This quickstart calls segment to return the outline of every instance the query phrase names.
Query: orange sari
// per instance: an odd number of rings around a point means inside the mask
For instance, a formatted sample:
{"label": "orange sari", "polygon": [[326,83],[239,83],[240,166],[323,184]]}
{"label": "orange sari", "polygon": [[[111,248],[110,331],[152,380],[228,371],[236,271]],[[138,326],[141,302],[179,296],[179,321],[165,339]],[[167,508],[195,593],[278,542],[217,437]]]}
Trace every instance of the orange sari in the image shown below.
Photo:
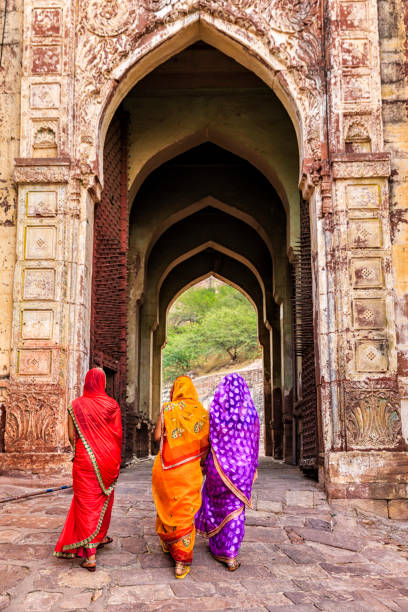
{"label": "orange sari", "polygon": [[172,392],[171,401],[163,405],[161,413],[162,428],[160,449],[153,466],[152,482],[153,496],[157,512],[156,529],[162,544],[163,550],[170,552],[174,560],[188,565],[192,563],[195,538],[195,516],[201,505],[201,490],[203,478],[200,463],[201,457],[208,451],[209,416],[207,412],[198,400],[197,392],[190,378],[186,376],[176,378]]}

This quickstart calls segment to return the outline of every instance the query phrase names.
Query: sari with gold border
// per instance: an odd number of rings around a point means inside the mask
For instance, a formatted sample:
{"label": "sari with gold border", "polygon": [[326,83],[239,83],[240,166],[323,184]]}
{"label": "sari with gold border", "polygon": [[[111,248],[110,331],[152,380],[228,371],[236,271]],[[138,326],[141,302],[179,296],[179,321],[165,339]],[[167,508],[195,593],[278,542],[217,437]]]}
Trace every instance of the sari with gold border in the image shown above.
{"label": "sari with gold border", "polygon": [[153,468],[152,483],[153,496],[157,512],[156,529],[162,544],[163,550],[170,552],[174,560],[188,565],[192,562],[195,537],[195,526],[194,517],[201,504],[202,473],[200,463],[201,458],[208,450],[209,417],[207,412],[198,399],[197,392],[190,378],[182,375],[175,380],[172,391],[171,401],[163,405],[161,413],[162,426],[161,430],[160,451],[155,460]]}
{"label": "sari with gold border", "polygon": [[199,534],[209,538],[209,547],[212,554],[219,560],[227,563],[236,560],[245,531],[245,507],[252,508],[251,494],[258,464],[259,442],[259,418],[246,383],[242,376],[235,372],[226,376],[217,388],[210,410],[210,438],[211,450],[204,464],[206,479],[202,494],[202,505],[196,516],[196,527]]}

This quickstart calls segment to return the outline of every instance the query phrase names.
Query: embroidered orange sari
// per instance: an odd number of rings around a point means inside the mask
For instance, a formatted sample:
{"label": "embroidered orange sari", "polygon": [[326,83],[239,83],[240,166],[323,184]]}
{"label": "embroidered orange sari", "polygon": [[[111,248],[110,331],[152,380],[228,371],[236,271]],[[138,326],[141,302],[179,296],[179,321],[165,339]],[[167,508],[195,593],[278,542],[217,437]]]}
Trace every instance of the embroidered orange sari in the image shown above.
{"label": "embroidered orange sari", "polygon": [[192,563],[195,538],[195,516],[201,505],[201,490],[203,478],[199,460],[208,450],[209,417],[207,412],[198,400],[197,392],[190,378],[182,375],[175,380],[171,396],[171,401],[163,405],[161,413],[161,432],[160,449],[153,466],[152,482],[153,496],[157,512],[156,529],[162,544],[163,550],[169,551],[175,561],[188,565]]}

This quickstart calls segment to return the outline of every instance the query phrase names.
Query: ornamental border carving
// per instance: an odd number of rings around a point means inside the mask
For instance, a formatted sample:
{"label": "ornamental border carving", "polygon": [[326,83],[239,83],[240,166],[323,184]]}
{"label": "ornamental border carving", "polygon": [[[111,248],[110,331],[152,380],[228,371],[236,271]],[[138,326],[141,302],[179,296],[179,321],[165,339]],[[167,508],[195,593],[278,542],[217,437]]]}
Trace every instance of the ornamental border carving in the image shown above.
{"label": "ornamental border carving", "polygon": [[300,128],[304,135],[302,157],[317,168],[320,161],[323,124],[321,116],[323,92],[321,66],[320,0],[306,0],[294,3],[289,0],[166,0],[130,0],[122,4],[117,0],[82,0],[80,5],[76,47],[76,69],[79,97],[76,101],[79,124],[76,137],[76,157],[83,163],[89,163],[97,173],[99,143],[95,141],[104,112],[124,74],[150,52],[192,24],[202,23],[246,47],[251,55],[270,67],[271,75],[276,77],[289,99],[302,124]]}

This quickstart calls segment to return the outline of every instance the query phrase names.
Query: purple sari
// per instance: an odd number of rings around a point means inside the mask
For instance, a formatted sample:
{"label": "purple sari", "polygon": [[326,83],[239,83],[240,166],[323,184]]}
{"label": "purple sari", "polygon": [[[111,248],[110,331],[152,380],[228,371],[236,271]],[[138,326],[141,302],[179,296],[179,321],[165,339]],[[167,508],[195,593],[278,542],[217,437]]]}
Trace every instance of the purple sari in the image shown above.
{"label": "purple sari", "polygon": [[206,478],[202,493],[202,505],[196,516],[196,527],[198,532],[208,538],[210,550],[216,558],[227,563],[235,560],[244,536],[245,516],[245,506],[251,507],[251,493],[258,463],[259,443],[259,418],[245,380],[239,375],[235,373],[226,376],[218,386],[210,410],[210,439],[211,449],[204,465]]}

